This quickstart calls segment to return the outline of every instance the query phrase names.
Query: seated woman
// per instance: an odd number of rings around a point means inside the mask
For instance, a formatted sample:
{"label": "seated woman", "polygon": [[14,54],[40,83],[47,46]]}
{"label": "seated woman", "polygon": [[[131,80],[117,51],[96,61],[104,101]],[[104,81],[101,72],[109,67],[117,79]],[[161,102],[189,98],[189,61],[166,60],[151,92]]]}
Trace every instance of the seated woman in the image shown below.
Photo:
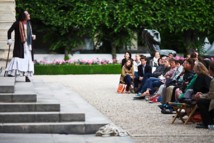
{"label": "seated woman", "polygon": [[124,55],[124,57],[121,62],[121,69],[127,61],[128,60],[130,59],[133,65],[133,63],[132,54],[128,51],[126,51]]}
{"label": "seated woman", "polygon": [[126,88],[126,92],[129,93],[130,93],[130,90],[133,89],[132,83],[134,78],[134,69],[132,65],[132,60],[130,59],[128,59],[122,68],[121,76],[120,81],[120,83],[125,83],[127,85]]}
{"label": "seated woman", "polygon": [[[203,92],[197,92],[195,95],[195,99],[197,100],[197,104],[202,118],[203,124],[199,124],[195,127],[198,128],[208,128],[209,125],[210,129],[214,129],[214,120],[213,122],[214,114],[214,78],[213,78],[210,85],[209,90],[210,91],[206,94],[201,93]],[[209,71],[211,76],[214,77],[214,62],[212,61],[210,61]]]}

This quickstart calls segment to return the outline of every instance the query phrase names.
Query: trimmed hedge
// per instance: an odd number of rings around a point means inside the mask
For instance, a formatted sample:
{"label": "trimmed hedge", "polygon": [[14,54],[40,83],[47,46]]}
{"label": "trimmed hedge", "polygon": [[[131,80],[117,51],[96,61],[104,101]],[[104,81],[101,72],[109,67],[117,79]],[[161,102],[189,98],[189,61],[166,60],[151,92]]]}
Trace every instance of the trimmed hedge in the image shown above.
{"label": "trimmed hedge", "polygon": [[121,66],[120,64],[116,64],[100,65],[66,65],[42,65],[36,64],[35,67],[35,75],[57,75],[74,74],[120,74],[121,72]]}

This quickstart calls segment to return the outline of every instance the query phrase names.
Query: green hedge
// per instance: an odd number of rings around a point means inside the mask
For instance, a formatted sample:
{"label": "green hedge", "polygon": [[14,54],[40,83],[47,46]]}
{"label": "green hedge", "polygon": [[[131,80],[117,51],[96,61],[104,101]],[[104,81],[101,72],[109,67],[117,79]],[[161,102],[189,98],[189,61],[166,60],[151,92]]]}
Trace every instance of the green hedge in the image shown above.
{"label": "green hedge", "polygon": [[36,64],[35,67],[35,75],[57,75],[74,74],[120,74],[121,72],[121,66],[120,64],[116,64],[100,65],[42,65]]}

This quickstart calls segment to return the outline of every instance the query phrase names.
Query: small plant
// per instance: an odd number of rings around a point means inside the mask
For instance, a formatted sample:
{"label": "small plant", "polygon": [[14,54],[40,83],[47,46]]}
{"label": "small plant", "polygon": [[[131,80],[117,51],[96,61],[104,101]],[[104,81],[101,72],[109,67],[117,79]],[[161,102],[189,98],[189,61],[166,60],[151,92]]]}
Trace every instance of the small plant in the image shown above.
{"label": "small plant", "polygon": [[[60,60],[56,59],[51,62],[46,60],[44,60],[38,61],[36,59],[34,63],[36,64],[45,65],[59,65],[66,64],[81,65],[103,65],[112,64],[113,62],[108,61],[110,60],[104,60],[106,59],[100,60],[98,57],[97,59],[87,60],[82,59],[74,60],[70,59],[66,60]],[[114,64],[118,64],[116,63],[114,62]]]}

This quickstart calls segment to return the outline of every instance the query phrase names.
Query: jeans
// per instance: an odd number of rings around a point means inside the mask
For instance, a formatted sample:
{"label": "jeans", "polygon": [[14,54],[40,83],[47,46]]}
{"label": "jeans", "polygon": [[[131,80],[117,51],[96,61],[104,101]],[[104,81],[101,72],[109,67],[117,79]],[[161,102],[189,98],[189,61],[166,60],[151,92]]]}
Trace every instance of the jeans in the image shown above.
{"label": "jeans", "polygon": [[150,89],[150,93],[153,94],[154,93],[154,89],[155,87],[159,87],[162,83],[163,84],[159,78],[152,77],[148,78],[145,82],[145,83],[141,89],[140,92],[141,93],[145,92],[147,89]]}
{"label": "jeans", "polygon": [[132,81],[132,79],[130,75],[126,75],[124,78],[125,83],[127,86],[126,87],[126,91],[129,91]]}
{"label": "jeans", "polygon": [[134,72],[134,77],[135,75],[134,80],[134,88],[138,88],[138,84],[139,80],[138,72]]}
{"label": "jeans", "polygon": [[144,85],[148,78],[150,78],[151,74],[150,73],[146,73],[144,76],[142,82],[141,80],[141,84],[140,89],[142,89],[143,85]]}

